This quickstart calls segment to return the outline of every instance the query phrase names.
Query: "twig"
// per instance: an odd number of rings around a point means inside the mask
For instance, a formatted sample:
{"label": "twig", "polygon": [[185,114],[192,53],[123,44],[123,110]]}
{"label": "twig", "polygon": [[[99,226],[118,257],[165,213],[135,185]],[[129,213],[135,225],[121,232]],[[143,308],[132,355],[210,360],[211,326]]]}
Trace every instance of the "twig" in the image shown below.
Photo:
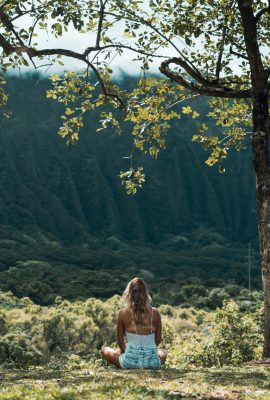
{"label": "twig", "polygon": [[216,78],[218,82],[219,80],[220,74],[222,66],[222,58],[224,50],[225,39],[227,30],[227,27],[225,26],[223,26],[222,31],[222,36],[220,45],[220,49],[217,61],[216,70]]}
{"label": "twig", "polygon": [[243,54],[236,52],[232,49],[232,46],[230,46],[230,54],[234,55],[240,58],[244,58],[243,59],[249,60],[247,56]]}
{"label": "twig", "polygon": [[[127,45],[125,45],[119,44],[121,45],[115,44],[110,44],[112,45],[98,46],[88,47],[84,52],[83,54],[86,55],[90,54],[93,51],[99,51],[99,52],[105,49],[112,48],[121,48],[129,50],[144,55],[157,58],[169,58],[168,56],[158,55],[153,54],[153,52],[151,53],[146,52],[140,49],[137,49]],[[158,49],[154,50],[155,51]]]}
{"label": "twig", "polygon": [[262,9],[256,14],[254,18],[255,18],[255,23],[259,23],[258,22],[263,15],[268,12],[269,14],[270,12],[270,6],[266,7]]}

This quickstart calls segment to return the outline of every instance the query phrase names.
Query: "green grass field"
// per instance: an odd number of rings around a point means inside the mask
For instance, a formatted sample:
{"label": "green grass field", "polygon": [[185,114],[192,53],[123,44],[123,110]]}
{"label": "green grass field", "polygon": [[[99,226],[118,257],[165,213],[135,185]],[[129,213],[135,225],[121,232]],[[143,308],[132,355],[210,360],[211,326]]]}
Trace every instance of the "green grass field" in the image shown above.
{"label": "green grass field", "polygon": [[71,371],[42,369],[30,370],[19,370],[1,371],[0,376],[0,400],[80,400],[135,399],[210,399],[214,400],[223,399],[270,399],[270,365],[245,365],[238,367],[214,368],[197,368],[175,369],[164,367],[159,371],[133,370],[120,371],[113,367],[103,365],[88,369]]}

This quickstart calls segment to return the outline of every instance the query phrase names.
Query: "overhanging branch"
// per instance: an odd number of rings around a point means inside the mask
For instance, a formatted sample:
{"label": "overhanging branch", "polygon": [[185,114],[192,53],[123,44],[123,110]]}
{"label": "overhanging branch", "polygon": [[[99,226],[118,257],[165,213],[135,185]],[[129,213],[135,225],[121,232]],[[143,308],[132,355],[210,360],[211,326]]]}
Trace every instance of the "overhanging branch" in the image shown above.
{"label": "overhanging branch", "polygon": [[160,68],[160,72],[169,78],[173,81],[183,86],[190,91],[201,95],[218,97],[227,98],[252,98],[252,93],[251,89],[243,90],[238,90],[230,88],[217,84],[217,82],[210,82],[205,79],[200,75],[199,78],[192,70],[190,74],[189,68],[184,68],[188,75],[196,81],[196,82],[189,81],[180,74],[170,69],[170,64],[174,64],[178,65],[183,66],[183,60],[176,58],[172,58],[162,62]]}
{"label": "overhanging branch", "polygon": [[98,80],[100,84],[103,93],[105,97],[109,97],[114,98],[119,102],[119,108],[123,109],[127,107],[121,97],[114,93],[108,91],[104,82],[97,68],[89,61],[85,55],[66,49],[60,49],[62,48],[54,49],[49,49],[37,50],[27,46],[20,46],[14,47],[8,43],[6,39],[0,34],[0,45],[4,50],[7,55],[10,55],[14,53],[20,54],[21,53],[26,53],[30,58],[54,55],[62,55],[70,58],[74,58],[83,61],[88,67],[92,69]]}

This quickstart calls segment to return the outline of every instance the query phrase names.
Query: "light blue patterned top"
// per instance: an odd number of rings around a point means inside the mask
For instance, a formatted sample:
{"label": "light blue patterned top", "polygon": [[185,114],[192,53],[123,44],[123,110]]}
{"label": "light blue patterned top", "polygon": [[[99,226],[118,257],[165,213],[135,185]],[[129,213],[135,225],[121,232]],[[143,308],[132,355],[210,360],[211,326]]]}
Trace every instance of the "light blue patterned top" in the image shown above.
{"label": "light blue patterned top", "polygon": [[131,333],[126,331],[125,333],[126,333],[127,342],[130,344],[138,345],[139,346],[154,346],[156,345],[155,340],[155,333],[151,333],[146,335],[143,335],[135,333]]}

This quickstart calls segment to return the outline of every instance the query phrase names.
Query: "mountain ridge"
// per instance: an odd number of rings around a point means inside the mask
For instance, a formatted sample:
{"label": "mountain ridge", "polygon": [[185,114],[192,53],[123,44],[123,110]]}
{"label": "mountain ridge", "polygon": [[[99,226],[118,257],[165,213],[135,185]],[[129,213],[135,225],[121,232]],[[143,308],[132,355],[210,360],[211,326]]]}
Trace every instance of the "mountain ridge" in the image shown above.
{"label": "mountain ridge", "polygon": [[107,238],[113,235],[127,242],[159,244],[167,238],[182,235],[202,227],[215,231],[229,241],[257,243],[255,187],[249,150],[239,154],[226,162],[227,171],[224,176],[204,165],[205,153],[198,145],[191,143],[190,139],[196,128],[196,122],[186,118],[174,123],[168,135],[167,147],[157,160],[143,159],[147,176],[146,183],[136,196],[127,196],[117,175],[121,169],[129,167],[123,157],[129,154],[131,147],[131,140],[126,130],[121,136],[107,131],[101,134],[95,132],[98,119],[97,113],[90,115],[77,145],[66,147],[65,142],[56,134],[60,123],[61,106],[45,98],[45,92],[49,85],[48,80],[41,80],[35,85],[37,78],[34,76],[21,78],[10,77],[7,82],[10,92],[10,109],[15,113],[10,121],[4,121],[0,129],[1,146],[0,151],[0,217],[1,225],[11,226],[23,232],[43,232],[53,236],[60,240],[75,243],[87,243],[93,237]]}

